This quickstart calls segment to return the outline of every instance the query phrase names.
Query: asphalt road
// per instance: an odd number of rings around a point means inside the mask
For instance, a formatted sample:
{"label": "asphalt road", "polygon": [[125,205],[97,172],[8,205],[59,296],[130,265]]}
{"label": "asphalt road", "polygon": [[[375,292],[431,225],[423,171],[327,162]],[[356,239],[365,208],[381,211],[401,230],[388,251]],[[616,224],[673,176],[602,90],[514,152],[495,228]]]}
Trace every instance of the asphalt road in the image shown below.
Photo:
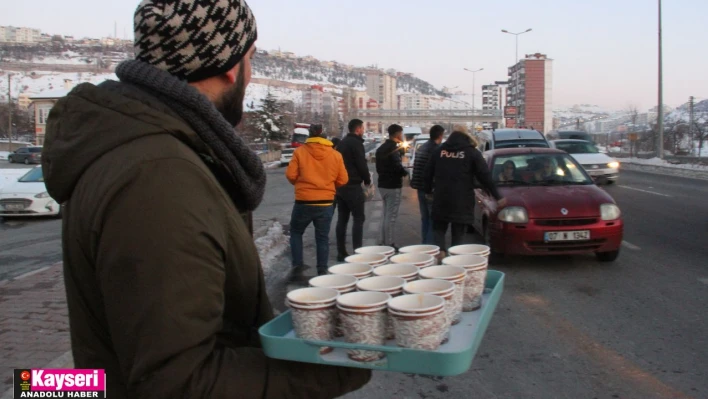
{"label": "asphalt road", "polygon": [[[445,398],[453,397],[502,398],[708,398],[708,323],[706,319],[708,308],[708,181],[623,171],[619,185],[606,187],[619,203],[625,219],[625,241],[619,260],[610,264],[598,263],[593,256],[520,258],[510,258],[490,266],[508,274],[504,294],[471,369],[461,376],[441,378],[377,372],[369,385],[345,398]],[[56,220],[14,219],[0,222],[0,280],[28,272],[60,259],[60,222]],[[269,171],[267,198],[255,216],[257,228],[275,220],[287,226],[293,197],[292,188],[283,177],[283,168]],[[405,188],[396,241],[400,246],[417,243],[419,239],[417,202],[413,191]],[[273,305],[282,310],[282,292],[305,281],[285,283],[290,260],[285,255],[271,265],[269,282]],[[365,238],[370,245],[375,238],[380,204],[368,203]],[[305,243],[306,259],[315,257],[312,234],[308,231]]]}

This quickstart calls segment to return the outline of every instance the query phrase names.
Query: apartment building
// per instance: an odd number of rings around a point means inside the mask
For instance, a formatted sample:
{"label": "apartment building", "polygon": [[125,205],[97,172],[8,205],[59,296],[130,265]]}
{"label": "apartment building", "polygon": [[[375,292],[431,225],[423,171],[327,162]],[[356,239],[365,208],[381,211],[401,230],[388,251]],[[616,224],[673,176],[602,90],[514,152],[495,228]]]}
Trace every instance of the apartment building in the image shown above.
{"label": "apartment building", "polygon": [[374,70],[367,72],[367,78],[366,91],[369,96],[377,101],[381,109],[397,109],[398,103],[396,77],[380,71]]}
{"label": "apartment building", "polygon": [[552,128],[552,59],[547,58],[546,54],[534,53],[526,56],[515,65],[509,68],[509,87],[507,93],[508,105],[517,107],[517,115],[515,120],[507,120],[507,127],[518,126],[531,127],[544,133],[549,132]]}

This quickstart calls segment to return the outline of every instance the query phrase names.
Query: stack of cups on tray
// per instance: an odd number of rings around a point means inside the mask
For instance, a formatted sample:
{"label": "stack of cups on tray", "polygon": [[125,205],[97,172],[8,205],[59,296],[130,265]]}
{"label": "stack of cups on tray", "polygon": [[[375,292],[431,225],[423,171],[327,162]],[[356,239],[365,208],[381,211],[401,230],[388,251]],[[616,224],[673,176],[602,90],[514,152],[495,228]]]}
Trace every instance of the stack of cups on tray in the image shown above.
{"label": "stack of cups on tray", "polygon": [[489,247],[482,245],[464,245],[450,248],[450,253],[463,253],[465,250],[471,252],[476,252],[476,254],[466,254],[454,255],[443,259],[443,265],[456,266],[464,268],[466,272],[465,287],[463,301],[463,311],[466,312],[477,310],[481,307],[488,265]]}
{"label": "stack of cups on tray", "polygon": [[[415,245],[402,248],[397,256],[393,247],[379,246],[358,248],[356,254],[346,258],[346,263],[333,266],[328,269],[329,275],[315,277],[310,280],[311,287],[293,291],[288,294],[287,305],[291,308],[295,333],[299,338],[326,341],[341,337],[348,343],[372,345],[384,345],[386,340],[395,339],[398,346],[415,349],[434,350],[450,339],[451,326],[461,322],[463,311],[469,312],[480,308],[490,248],[482,245],[463,245],[450,248],[450,257],[443,259],[443,266],[437,266],[440,248],[428,245]],[[348,349],[349,359],[364,362],[377,361],[385,355],[380,351],[357,349]],[[319,350],[323,354],[330,352],[333,348],[326,347]]]}
{"label": "stack of cups on tray", "polygon": [[[337,299],[340,295],[339,291],[329,288],[312,287],[310,288],[303,288],[292,291],[287,294],[286,304],[291,310],[294,329],[298,338],[325,341],[330,341],[334,339],[335,319],[337,313],[336,306]],[[331,352],[334,349],[330,347],[322,347],[319,353],[324,354]]]}

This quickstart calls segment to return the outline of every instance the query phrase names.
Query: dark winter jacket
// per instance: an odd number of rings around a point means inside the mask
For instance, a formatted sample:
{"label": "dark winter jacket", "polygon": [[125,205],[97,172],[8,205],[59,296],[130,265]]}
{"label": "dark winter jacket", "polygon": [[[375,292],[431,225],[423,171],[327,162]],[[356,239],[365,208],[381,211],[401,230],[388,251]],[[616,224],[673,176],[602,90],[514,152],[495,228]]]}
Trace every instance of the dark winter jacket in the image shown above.
{"label": "dark winter jacket", "polygon": [[465,133],[453,132],[445,143],[433,152],[425,170],[424,187],[425,192],[434,194],[432,213],[433,220],[468,224],[472,224],[474,220],[475,188],[474,177],[487,189],[496,200],[501,198],[494,184],[486,163],[481,154],[474,146],[469,137]]}
{"label": "dark winter jacket", "polygon": [[257,249],[243,220],[223,186],[229,182],[228,169],[223,175],[214,171],[222,168],[211,150],[182,118],[150,94],[121,83],[107,82],[98,86],[82,84],[56,103],[50,114],[42,162],[47,189],[52,197],[66,206],[62,228],[63,262],[74,365],[80,369],[106,368],[109,397],[121,399],[216,398],[333,398],[360,387],[370,376],[356,369],[290,362],[266,357],[260,346],[258,328],[273,317]]}
{"label": "dark winter jacket", "polygon": [[338,144],[336,150],[341,152],[349,178],[348,185],[359,185],[363,182],[367,185],[371,184],[371,179],[367,163],[363,138],[355,134],[350,133]]}
{"label": "dark winter jacket", "polygon": [[378,184],[379,188],[394,189],[402,188],[402,181],[403,177],[409,174],[402,164],[401,154],[397,142],[390,139],[384,142],[376,151],[376,170],[378,174]]}
{"label": "dark winter jacket", "polygon": [[415,151],[415,155],[413,172],[411,178],[411,187],[417,190],[424,190],[424,174],[426,166],[430,158],[431,153],[439,146],[434,140],[429,140]]}

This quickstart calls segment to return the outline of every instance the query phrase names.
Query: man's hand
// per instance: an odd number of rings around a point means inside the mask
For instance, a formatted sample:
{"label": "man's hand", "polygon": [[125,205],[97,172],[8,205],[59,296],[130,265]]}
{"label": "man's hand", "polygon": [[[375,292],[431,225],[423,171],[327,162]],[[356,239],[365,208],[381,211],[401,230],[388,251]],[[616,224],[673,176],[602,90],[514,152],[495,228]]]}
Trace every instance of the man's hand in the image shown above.
{"label": "man's hand", "polygon": [[431,192],[430,194],[425,194],[425,198],[428,203],[433,203],[434,201],[434,196]]}
{"label": "man's hand", "polygon": [[507,203],[507,202],[506,198],[501,198],[501,199],[497,201],[497,207],[498,209],[502,209],[502,208],[506,207]]}

